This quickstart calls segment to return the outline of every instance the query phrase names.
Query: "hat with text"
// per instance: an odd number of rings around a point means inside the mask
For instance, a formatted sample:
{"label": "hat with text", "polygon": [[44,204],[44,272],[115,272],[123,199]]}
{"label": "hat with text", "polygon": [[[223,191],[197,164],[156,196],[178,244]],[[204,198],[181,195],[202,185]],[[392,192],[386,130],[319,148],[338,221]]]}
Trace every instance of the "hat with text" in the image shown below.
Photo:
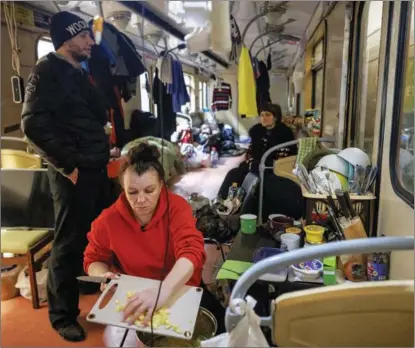
{"label": "hat with text", "polygon": [[77,35],[83,31],[90,29],[87,22],[78,16],[67,11],[59,12],[52,16],[51,20],[50,29],[50,34],[55,50],[58,50],[64,43]]}

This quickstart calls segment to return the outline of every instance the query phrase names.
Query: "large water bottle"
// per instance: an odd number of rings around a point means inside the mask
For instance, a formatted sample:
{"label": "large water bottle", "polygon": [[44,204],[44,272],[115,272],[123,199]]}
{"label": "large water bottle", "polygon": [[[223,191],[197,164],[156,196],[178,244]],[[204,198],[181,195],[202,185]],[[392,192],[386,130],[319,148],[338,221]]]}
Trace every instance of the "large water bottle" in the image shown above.
{"label": "large water bottle", "polygon": [[217,167],[218,162],[219,160],[219,156],[217,151],[215,147],[212,147],[210,155],[211,157],[211,165],[213,168]]}

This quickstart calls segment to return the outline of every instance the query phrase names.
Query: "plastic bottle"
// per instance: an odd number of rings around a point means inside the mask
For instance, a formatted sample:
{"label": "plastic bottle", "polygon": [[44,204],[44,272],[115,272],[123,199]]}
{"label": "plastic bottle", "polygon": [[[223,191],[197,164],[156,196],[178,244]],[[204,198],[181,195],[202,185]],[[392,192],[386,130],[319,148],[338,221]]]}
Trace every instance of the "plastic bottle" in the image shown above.
{"label": "plastic bottle", "polygon": [[234,199],[236,196],[238,190],[238,186],[236,182],[234,182],[229,188],[228,195],[228,199]]}
{"label": "plastic bottle", "polygon": [[217,151],[215,147],[212,147],[210,155],[211,157],[211,165],[213,168],[217,167],[218,162],[219,158],[218,152]]}

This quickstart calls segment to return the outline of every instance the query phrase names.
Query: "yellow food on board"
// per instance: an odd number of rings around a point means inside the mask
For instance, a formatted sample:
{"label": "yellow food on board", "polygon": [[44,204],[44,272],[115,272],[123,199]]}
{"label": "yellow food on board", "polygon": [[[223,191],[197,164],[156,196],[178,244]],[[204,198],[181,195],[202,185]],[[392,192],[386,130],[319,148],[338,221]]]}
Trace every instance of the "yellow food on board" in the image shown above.
{"label": "yellow food on board", "polygon": [[[178,326],[171,323],[169,317],[170,312],[168,308],[161,308],[154,313],[152,321],[153,327],[155,330],[161,327],[165,327],[165,329],[173,329],[174,332],[181,334],[182,332]],[[125,304],[121,304],[119,300],[115,300],[115,312],[121,312],[125,309],[126,305]],[[140,315],[138,319],[134,321],[134,325],[139,326],[143,326],[146,313]],[[126,295],[127,301],[134,296],[134,292],[128,291]],[[126,318],[129,319],[131,318]]]}

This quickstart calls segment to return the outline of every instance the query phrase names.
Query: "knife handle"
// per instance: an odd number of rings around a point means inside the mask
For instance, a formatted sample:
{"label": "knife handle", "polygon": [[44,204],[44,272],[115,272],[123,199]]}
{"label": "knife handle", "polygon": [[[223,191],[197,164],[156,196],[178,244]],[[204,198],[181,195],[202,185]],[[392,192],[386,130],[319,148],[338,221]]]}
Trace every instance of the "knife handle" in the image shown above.
{"label": "knife handle", "polygon": [[347,191],[343,191],[343,195],[347,205],[349,209],[349,211],[352,217],[356,217],[358,215],[354,209],[353,206],[349,193]]}
{"label": "knife handle", "polygon": [[342,191],[338,189],[335,192],[341,210],[343,215],[347,218],[350,218],[351,214],[348,208],[348,206],[344,197],[343,191]]}

